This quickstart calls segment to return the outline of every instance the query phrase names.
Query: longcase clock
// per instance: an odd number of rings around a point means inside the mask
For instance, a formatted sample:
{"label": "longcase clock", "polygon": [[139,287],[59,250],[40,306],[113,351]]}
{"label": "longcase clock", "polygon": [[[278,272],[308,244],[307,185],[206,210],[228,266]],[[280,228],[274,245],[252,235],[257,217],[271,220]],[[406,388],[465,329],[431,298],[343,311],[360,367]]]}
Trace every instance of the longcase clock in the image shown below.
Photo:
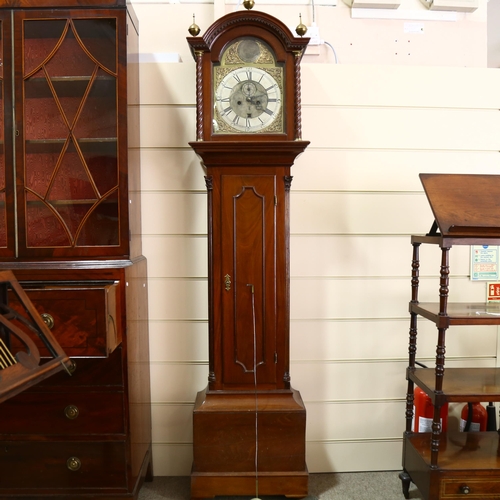
{"label": "longcase clock", "polygon": [[220,495],[285,495],[291,497],[307,496],[308,476],[305,458],[306,411],[299,392],[291,388],[289,364],[289,194],[291,183],[290,169],[297,156],[305,150],[309,142],[301,140],[300,95],[300,61],[309,39],[294,37],[282,22],[263,12],[243,11],[229,14],[216,21],[203,35],[187,38],[196,62],[197,110],[197,140],[189,144],[201,159],[205,168],[208,199],[209,319],[209,368],[208,387],[197,395],[194,412],[194,459],[191,480],[191,498],[205,498]]}

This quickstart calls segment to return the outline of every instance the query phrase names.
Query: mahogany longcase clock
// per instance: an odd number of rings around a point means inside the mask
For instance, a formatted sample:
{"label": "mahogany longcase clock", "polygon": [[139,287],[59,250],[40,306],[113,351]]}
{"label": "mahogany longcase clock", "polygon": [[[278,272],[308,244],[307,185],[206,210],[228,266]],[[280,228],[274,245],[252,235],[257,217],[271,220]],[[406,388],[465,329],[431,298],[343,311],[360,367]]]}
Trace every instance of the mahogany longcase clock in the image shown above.
{"label": "mahogany longcase clock", "polygon": [[205,498],[220,495],[285,495],[291,497],[307,496],[308,476],[305,458],[306,411],[299,393],[291,387],[289,368],[289,196],[291,182],[290,169],[297,157],[310,143],[301,139],[300,95],[300,62],[309,39],[294,37],[282,22],[262,12],[245,11],[228,14],[216,21],[203,36],[187,38],[197,65],[197,141],[189,143],[205,166],[208,195],[209,322],[209,386],[197,395],[194,412],[194,457],[191,481],[191,498]]}

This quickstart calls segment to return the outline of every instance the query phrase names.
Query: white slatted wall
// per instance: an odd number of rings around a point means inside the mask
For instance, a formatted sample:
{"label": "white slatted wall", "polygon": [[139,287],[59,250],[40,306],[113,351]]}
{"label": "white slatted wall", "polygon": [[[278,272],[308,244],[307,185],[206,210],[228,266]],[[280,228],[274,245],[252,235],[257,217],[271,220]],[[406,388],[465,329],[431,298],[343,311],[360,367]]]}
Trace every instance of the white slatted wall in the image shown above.
{"label": "white slatted wall", "polygon": [[[500,173],[500,70],[488,69],[362,65],[303,64],[303,137],[312,143],[292,168],[291,221],[291,384],[302,393],[308,412],[307,443],[308,466],[311,472],[399,469],[404,418],[405,373],[408,341],[411,249],[409,234],[428,232],[433,220],[418,178],[418,172]],[[195,138],[194,63],[189,59],[181,63],[146,63],[141,65],[141,139],[143,223],[143,248],[149,264],[150,329],[155,475],[189,475],[191,464],[191,415],[195,393],[205,387],[207,375],[207,327],[206,196],[203,171],[187,143]],[[456,329],[448,335],[448,365],[495,366],[497,357],[497,327],[484,327],[468,330]],[[455,248],[451,256],[451,297],[456,300],[484,300],[485,284],[469,282],[468,248]],[[438,290],[439,253],[434,248],[421,248],[421,300],[434,300]],[[436,341],[434,326],[422,321],[418,358],[432,363]],[[151,10],[136,9],[140,17]]]}

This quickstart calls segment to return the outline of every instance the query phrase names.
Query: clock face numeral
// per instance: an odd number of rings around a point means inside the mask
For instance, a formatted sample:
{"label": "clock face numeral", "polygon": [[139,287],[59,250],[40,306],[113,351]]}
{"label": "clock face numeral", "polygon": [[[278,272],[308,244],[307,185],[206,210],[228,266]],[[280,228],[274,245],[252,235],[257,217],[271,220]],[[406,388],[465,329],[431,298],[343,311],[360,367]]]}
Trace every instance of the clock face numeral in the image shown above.
{"label": "clock face numeral", "polygon": [[215,105],[221,118],[235,131],[247,133],[259,132],[270,126],[280,114],[281,106],[281,89],[277,82],[272,75],[263,69],[251,67],[244,67],[233,70],[222,79],[215,92]]}

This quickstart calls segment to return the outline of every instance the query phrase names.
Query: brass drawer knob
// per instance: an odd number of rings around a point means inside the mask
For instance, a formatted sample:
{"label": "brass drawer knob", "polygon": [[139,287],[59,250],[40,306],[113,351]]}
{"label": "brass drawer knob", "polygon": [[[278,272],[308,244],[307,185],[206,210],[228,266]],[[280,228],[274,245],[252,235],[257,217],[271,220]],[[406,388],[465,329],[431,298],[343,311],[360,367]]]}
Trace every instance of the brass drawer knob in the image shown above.
{"label": "brass drawer knob", "polygon": [[77,418],[79,414],[79,408],[74,405],[69,405],[64,409],[64,413],[67,418],[71,420],[73,420]]}
{"label": "brass drawer knob", "polygon": [[77,471],[79,470],[81,466],[81,462],[79,458],[75,457],[69,457],[67,461],[67,466],[70,471]]}
{"label": "brass drawer knob", "polygon": [[51,329],[53,328],[55,323],[54,320],[53,316],[48,313],[42,313],[41,316],[42,319],[48,328]]}
{"label": "brass drawer knob", "polygon": [[460,491],[461,493],[466,495],[470,493],[470,487],[466,485],[460,488]]}

